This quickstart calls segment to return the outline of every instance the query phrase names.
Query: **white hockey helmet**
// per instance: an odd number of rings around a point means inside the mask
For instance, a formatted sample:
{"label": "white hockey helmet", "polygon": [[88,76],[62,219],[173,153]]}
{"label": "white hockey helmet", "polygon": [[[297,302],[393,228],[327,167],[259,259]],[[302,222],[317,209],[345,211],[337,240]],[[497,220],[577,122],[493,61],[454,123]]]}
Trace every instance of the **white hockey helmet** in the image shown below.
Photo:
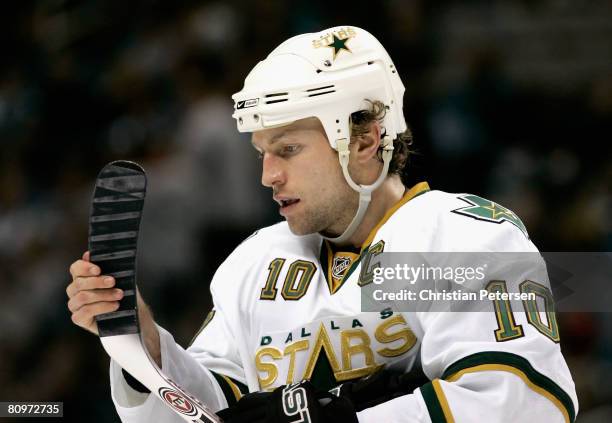
{"label": "white hockey helmet", "polygon": [[352,113],[369,108],[366,100],[379,100],[388,108],[383,124],[386,134],[393,139],[407,129],[403,114],[403,95],[405,90],[392,61],[384,48],[376,38],[363,29],[349,26],[339,26],[316,33],[309,33],[296,36],[284,42],[271,52],[267,58],[256,65],[246,78],[243,89],[232,96],[235,103],[234,116],[239,132],[250,132],[291,123],[302,118],[316,117],[321,121],[332,148],[337,149],[337,139],[350,139],[349,118]]}
{"label": "white hockey helmet", "polygon": [[[271,52],[267,58],[256,65],[246,78],[243,89],[232,96],[235,103],[234,116],[239,132],[251,132],[286,125],[304,118],[315,117],[320,120],[332,148],[338,151],[340,164],[345,178],[350,187],[359,193],[359,207],[351,223],[339,237],[326,239],[340,243],[346,241],[355,231],[362,220],[371,199],[371,193],[380,186],[387,175],[393,149],[393,139],[407,129],[403,114],[403,96],[405,89],[390,57],[378,40],[364,29],[348,26],[338,26],[316,33],[303,34],[290,38]],[[355,183],[348,172],[351,113],[369,109],[369,101],[381,101],[387,109],[382,123],[384,136],[381,143],[382,147],[383,170],[373,185],[360,185]]]}

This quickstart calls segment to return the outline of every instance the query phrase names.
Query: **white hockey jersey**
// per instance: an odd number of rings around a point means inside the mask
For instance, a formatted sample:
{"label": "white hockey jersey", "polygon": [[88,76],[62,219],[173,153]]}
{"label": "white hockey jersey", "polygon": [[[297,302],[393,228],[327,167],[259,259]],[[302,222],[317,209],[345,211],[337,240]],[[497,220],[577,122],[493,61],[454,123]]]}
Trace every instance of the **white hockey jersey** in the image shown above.
{"label": "white hockey jersey", "polygon": [[[554,313],[542,311],[534,301],[523,310],[514,310],[503,301],[491,301],[490,312],[463,313],[447,312],[404,312],[382,309],[377,312],[362,312],[360,295],[377,254],[384,252],[537,252],[519,219],[511,211],[478,196],[431,191],[425,182],[415,185],[373,230],[359,252],[336,251],[318,235],[294,236],[285,222],[260,230],[239,245],[216,272],[211,285],[214,307],[191,346],[186,350],[177,345],[169,333],[160,328],[163,372],[215,410],[225,408],[247,393],[306,379],[325,389],[385,367],[407,372],[421,370],[430,381],[409,394],[359,412],[359,422],[535,422],[573,422],[578,408],[574,385],[559,346],[559,336]],[[113,400],[123,422],[181,422],[155,396],[137,393],[125,382],[119,366],[111,362],[111,384]],[[548,281],[545,269],[533,265],[519,269],[501,266],[494,274],[510,284],[532,281],[545,290]]]}

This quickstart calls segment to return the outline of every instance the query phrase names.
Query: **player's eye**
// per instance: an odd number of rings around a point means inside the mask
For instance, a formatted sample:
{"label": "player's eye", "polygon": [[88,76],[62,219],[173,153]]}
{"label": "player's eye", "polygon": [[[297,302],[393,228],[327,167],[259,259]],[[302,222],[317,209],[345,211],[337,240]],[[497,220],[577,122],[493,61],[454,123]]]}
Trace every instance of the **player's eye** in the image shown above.
{"label": "player's eye", "polygon": [[263,160],[264,155],[263,152],[259,151],[256,150],[255,154],[256,154],[257,159],[262,160]]}
{"label": "player's eye", "polygon": [[290,155],[298,152],[299,150],[299,146],[297,145],[284,145],[282,149],[282,154],[285,155]]}

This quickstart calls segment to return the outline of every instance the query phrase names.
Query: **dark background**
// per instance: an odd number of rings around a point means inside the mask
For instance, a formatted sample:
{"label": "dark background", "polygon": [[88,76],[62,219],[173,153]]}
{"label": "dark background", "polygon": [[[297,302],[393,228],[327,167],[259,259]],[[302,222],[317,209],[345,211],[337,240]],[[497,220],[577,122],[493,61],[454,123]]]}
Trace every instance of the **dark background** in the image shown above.
{"label": "dark background", "polygon": [[[302,1],[100,1],[50,0],[5,2],[0,12],[0,347],[0,400],[64,401],[66,421],[118,422],[111,402],[108,381],[108,359],[96,338],[72,325],[66,306],[65,288],[69,281],[68,267],[86,248],[89,199],[95,177],[102,166],[113,159],[137,160],[148,171],[149,189],[139,252],[140,288],[159,321],[185,347],[211,307],[208,286],[213,272],[227,254],[256,228],[280,220],[270,194],[259,185],[259,164],[246,136],[235,131],[230,95],[240,89],[247,72],[279,43],[295,34],[348,24],[363,27],[377,36],[390,53],[406,84],[405,113],[420,153],[410,164],[411,180],[427,179],[433,189],[480,194],[512,209],[523,219],[535,244],[543,251],[612,251],[612,134],[612,3],[608,1],[364,1],[342,2]],[[579,423],[612,421],[612,319],[609,314],[560,314],[562,348],[576,382],[580,403]]]}

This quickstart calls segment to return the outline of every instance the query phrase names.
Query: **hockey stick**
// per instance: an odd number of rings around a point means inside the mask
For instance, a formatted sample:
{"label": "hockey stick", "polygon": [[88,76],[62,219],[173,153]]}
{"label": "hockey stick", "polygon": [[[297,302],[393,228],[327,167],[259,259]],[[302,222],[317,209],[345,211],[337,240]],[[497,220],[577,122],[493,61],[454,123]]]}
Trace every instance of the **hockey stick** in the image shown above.
{"label": "hockey stick", "polygon": [[103,346],[109,355],[123,368],[155,394],[171,409],[185,420],[192,423],[220,423],[221,419],[196,398],[165,375],[150,356],[141,336],[138,318],[136,295],[136,254],[139,226],[146,193],[146,176],[144,170],[136,163],[125,161],[115,161],[105,166],[98,175],[93,195],[90,214],[88,246],[90,253],[90,260],[101,268],[102,274],[114,276],[117,287],[123,289],[124,295],[117,311],[96,316],[99,335]]}

